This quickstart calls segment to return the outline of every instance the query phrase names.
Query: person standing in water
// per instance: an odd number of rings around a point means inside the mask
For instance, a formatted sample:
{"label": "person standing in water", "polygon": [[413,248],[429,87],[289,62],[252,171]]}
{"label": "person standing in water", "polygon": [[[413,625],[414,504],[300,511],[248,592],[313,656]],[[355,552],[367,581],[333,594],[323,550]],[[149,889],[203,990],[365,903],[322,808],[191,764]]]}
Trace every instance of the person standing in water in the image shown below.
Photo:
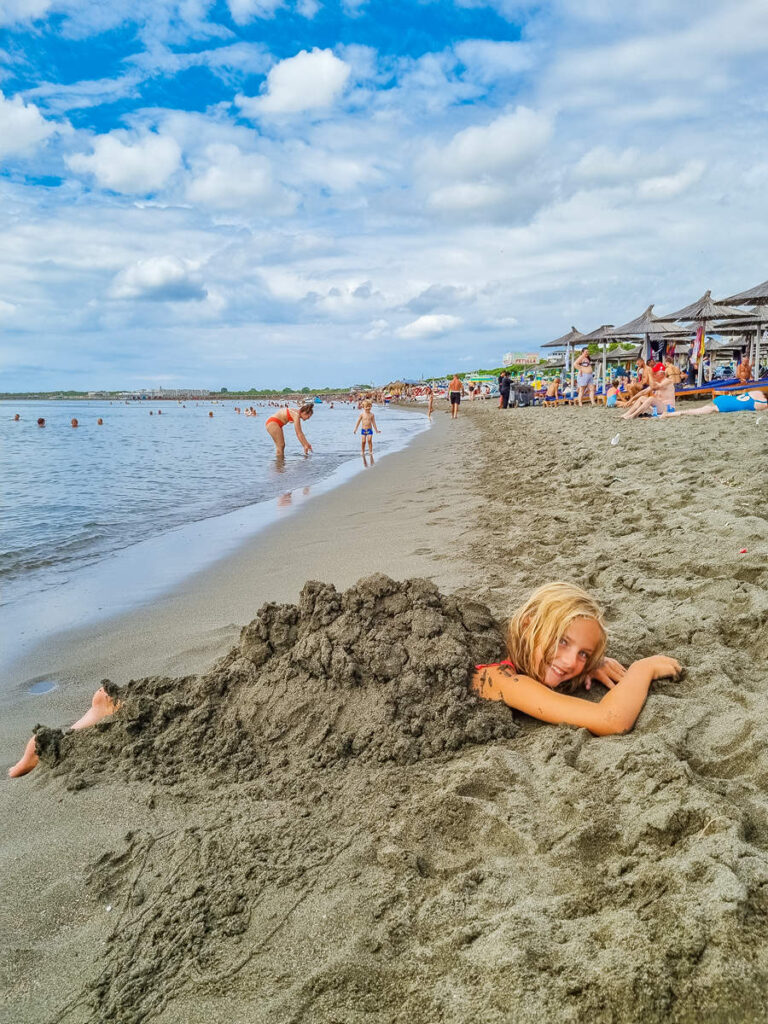
{"label": "person standing in water", "polygon": [[301,424],[312,416],[314,411],[314,404],[310,402],[303,405],[297,409],[286,407],[280,410],[266,420],[265,425],[266,429],[276,446],[276,454],[279,460],[284,457],[285,443],[284,430],[287,425],[293,424],[297,438],[304,450],[306,456],[312,451],[312,447],[303,432]]}
{"label": "person standing in water", "polygon": [[460,401],[464,390],[464,386],[457,374],[455,374],[448,387],[448,391],[451,409],[451,418],[454,419],[458,417]]}
{"label": "person standing in water", "polygon": [[365,459],[366,439],[368,444],[368,451],[372,458],[372,438],[374,430],[380,434],[372,409],[372,404],[370,400],[366,400],[363,404],[363,408],[352,432],[356,434],[358,427],[361,427],[362,446],[361,451]]}

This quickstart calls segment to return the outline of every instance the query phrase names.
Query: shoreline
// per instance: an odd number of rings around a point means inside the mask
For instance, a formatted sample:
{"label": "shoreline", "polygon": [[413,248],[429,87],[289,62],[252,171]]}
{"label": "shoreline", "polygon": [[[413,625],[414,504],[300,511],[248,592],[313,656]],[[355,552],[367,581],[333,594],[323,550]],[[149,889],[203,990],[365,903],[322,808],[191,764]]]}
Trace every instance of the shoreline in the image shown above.
{"label": "shoreline", "polygon": [[[401,523],[407,522],[409,533],[417,538],[426,497],[420,490],[423,461],[438,458],[447,418],[436,416],[431,426],[416,433],[405,447],[381,457],[366,471],[354,472],[347,480],[303,502],[286,518],[271,522],[222,557],[136,608],[60,632],[8,664],[0,700],[3,713],[0,729],[0,769],[4,773],[21,738],[39,719],[57,725],[79,716],[82,705],[105,676],[120,685],[137,676],[149,674],[185,675],[203,670],[230,648],[264,601],[295,601],[308,575],[345,587],[371,572],[384,571],[394,576],[427,575],[439,577],[440,586],[450,585],[441,565],[428,558],[436,526],[422,521],[422,541],[414,540],[412,552],[402,550],[399,537]],[[29,686],[53,682],[56,688],[34,695],[28,693]],[[406,506],[396,520],[388,517],[403,498]],[[345,555],[339,556],[339,538],[348,538]],[[372,547],[367,548],[366,533],[370,529]]]}
{"label": "shoreline", "polygon": [[[2,606],[5,634],[13,637],[0,654],[0,671],[5,677],[18,678],[16,665],[48,644],[56,644],[58,636],[71,632],[93,631],[99,624],[113,621],[184,589],[188,582],[257,539],[264,530],[292,516],[298,507],[331,491],[364,472],[358,455],[352,454],[326,476],[302,486],[297,484],[291,491],[225,512],[189,521],[112,552],[95,562],[74,568],[63,584],[40,588]],[[383,460],[406,449],[417,435],[430,427],[420,425],[411,435],[376,457]],[[4,701],[0,689],[0,707]]]}

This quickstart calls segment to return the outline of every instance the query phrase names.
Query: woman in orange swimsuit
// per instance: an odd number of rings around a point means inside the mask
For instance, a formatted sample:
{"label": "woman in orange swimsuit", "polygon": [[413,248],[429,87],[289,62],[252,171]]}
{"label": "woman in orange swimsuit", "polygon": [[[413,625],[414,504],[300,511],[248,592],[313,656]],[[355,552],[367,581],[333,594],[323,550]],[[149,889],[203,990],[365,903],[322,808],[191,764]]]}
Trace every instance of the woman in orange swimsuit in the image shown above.
{"label": "woman in orange swimsuit", "polygon": [[[545,722],[583,727],[596,735],[621,734],[631,730],[644,705],[652,682],[661,678],[675,678],[681,673],[681,665],[669,656],[657,655],[636,661],[627,669],[613,659],[604,657],[606,634],[602,610],[592,598],[581,589],[568,583],[555,582],[539,588],[511,618],[507,639],[510,658],[497,664],[476,666],[471,686],[484,699],[503,701],[511,707]],[[594,680],[601,683],[609,690],[598,703],[568,695],[583,683],[588,689]],[[568,692],[555,692],[564,685]]]}
{"label": "woman in orange swimsuit", "polygon": [[298,439],[304,450],[305,455],[312,451],[312,447],[303,432],[301,422],[307,420],[313,415],[314,403],[306,403],[298,409],[285,408],[280,410],[266,420],[265,426],[276,446],[276,454],[279,459],[283,458],[285,448],[284,429],[289,423],[293,424]]}

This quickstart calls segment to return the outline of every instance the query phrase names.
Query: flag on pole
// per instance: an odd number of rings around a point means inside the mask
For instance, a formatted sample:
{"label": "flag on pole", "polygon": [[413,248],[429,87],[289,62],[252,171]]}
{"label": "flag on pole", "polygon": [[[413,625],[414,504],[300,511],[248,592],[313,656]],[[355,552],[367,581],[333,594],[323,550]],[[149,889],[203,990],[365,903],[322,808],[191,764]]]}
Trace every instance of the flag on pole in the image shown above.
{"label": "flag on pole", "polygon": [[705,335],[704,326],[700,325],[697,329],[690,353],[690,361],[697,365],[704,354],[705,342]]}

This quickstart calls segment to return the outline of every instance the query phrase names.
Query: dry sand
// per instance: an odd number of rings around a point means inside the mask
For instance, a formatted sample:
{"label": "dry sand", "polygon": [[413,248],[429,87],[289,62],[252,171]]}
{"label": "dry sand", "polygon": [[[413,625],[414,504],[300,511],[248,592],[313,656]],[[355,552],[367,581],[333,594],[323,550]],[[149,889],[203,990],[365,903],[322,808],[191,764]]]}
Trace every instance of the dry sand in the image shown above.
{"label": "dry sand", "polygon": [[[306,506],[298,516],[152,609],[62,641],[17,668],[16,698],[7,705],[3,741],[20,742],[31,712],[22,685],[36,674],[55,672],[65,685],[43,707],[52,726],[104,674],[128,686],[115,721],[71,737],[46,731],[46,763],[27,779],[0,787],[3,843],[0,867],[0,1021],[324,1022],[691,1021],[768,1021],[768,762],[765,715],[768,591],[765,465],[768,425],[747,414],[624,424],[607,409],[499,410],[475,404],[453,424],[440,412],[435,429],[364,477]],[[597,740],[584,731],[543,725],[467,697],[470,662],[499,651],[498,620],[538,583],[554,577],[582,582],[608,606],[613,654],[628,661],[661,650],[686,663],[685,679],[656,685],[632,734]],[[349,590],[356,577],[376,572],[433,579],[402,586],[379,576]],[[265,607],[229,653],[223,654],[265,600],[291,603]],[[308,576],[339,587],[311,586],[298,595]],[[209,672],[201,664],[224,655]]]}

